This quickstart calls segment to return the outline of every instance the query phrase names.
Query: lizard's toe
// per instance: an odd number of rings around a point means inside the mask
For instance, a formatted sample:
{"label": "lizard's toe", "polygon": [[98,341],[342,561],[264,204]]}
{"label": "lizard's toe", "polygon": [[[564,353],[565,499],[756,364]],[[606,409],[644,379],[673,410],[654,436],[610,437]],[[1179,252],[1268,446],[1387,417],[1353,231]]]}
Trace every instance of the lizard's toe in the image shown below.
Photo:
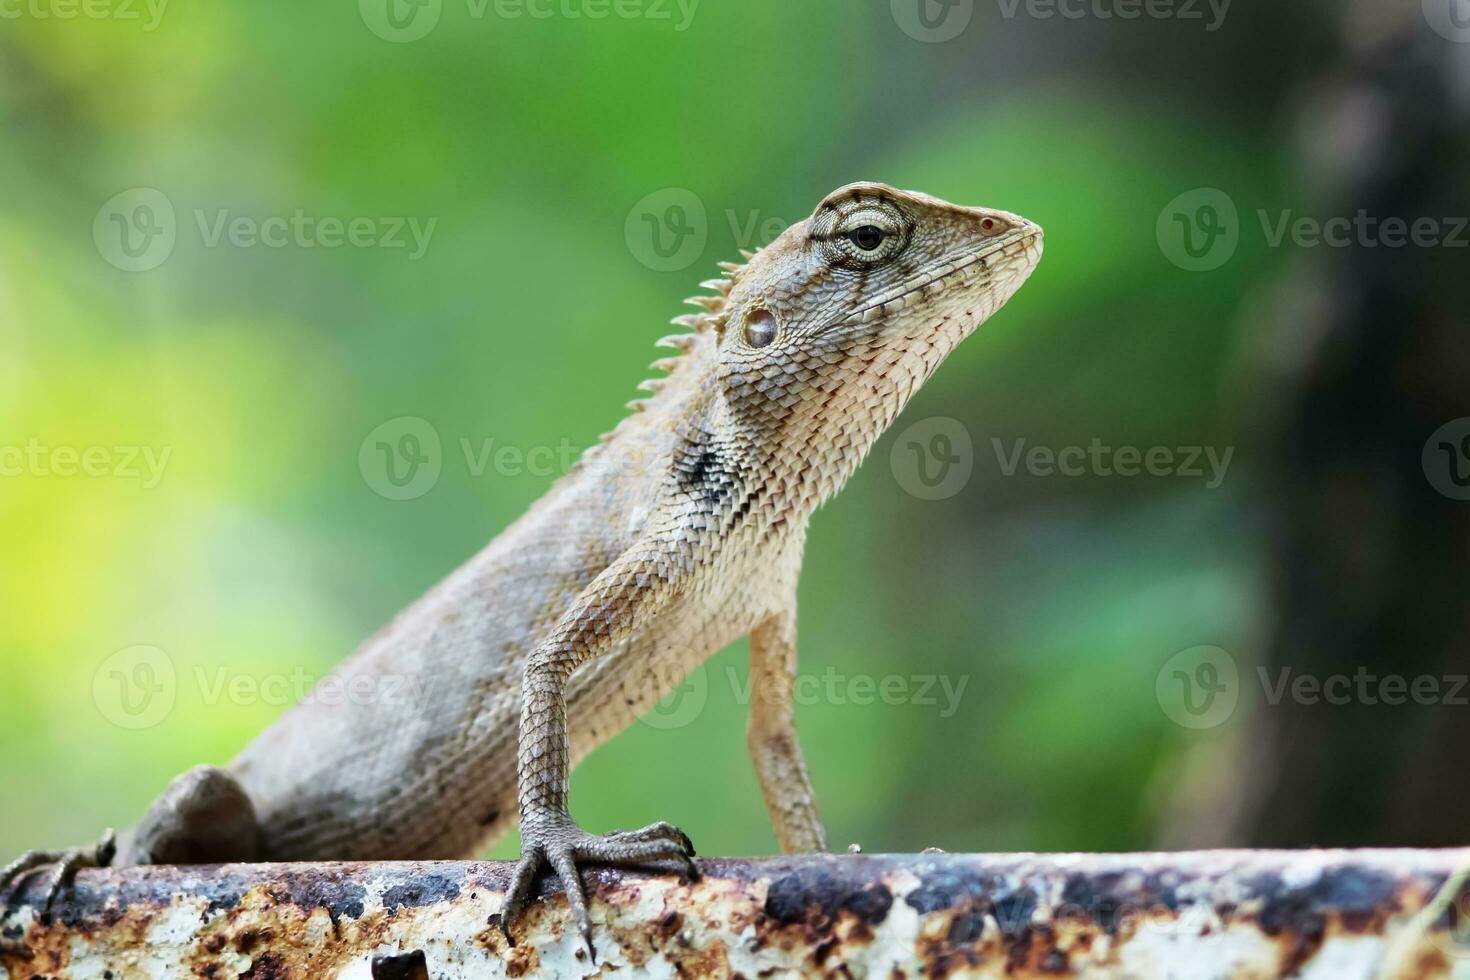
{"label": "lizard's toe", "polygon": [[660,821],[635,831],[615,831],[606,835],[600,839],[627,843],[657,840],[665,840],[676,844],[687,855],[692,857],[696,853],[690,838],[681,830],[675,826],[666,822]]}
{"label": "lizard's toe", "polygon": [[48,877],[41,908],[43,914],[49,911],[61,889],[68,884],[77,871],[83,868],[108,867],[116,853],[116,837],[113,830],[107,829],[95,845],[56,851],[33,850],[27,852],[0,870],[0,890],[18,890],[21,882],[33,872],[50,865],[54,867]]}
{"label": "lizard's toe", "polygon": [[538,846],[528,843],[524,847],[507,889],[501,915],[501,928],[508,944],[514,945],[512,930],[529,899],[531,889],[538,871],[545,858],[543,850]]}
{"label": "lizard's toe", "polygon": [[698,879],[699,872],[687,850],[680,842],[666,839],[650,839],[638,841],[621,841],[602,838],[592,838],[576,847],[576,857],[592,862],[623,865],[665,860],[676,860],[683,865],[686,875],[691,879]]}
{"label": "lizard's toe", "polygon": [[555,841],[544,844],[528,842],[523,848],[523,854],[516,867],[507,891],[500,922],[502,931],[509,945],[515,945],[512,931],[529,901],[536,877],[543,865],[549,864],[558,876],[577,924],[578,929],[595,963],[595,948],[592,942],[591,929],[584,889],[574,861],[579,847],[572,841]]}
{"label": "lizard's toe", "polygon": [[630,864],[661,860],[679,860],[683,865],[689,878],[697,879],[700,874],[692,859],[695,853],[692,843],[686,834],[676,827],[666,822],[657,822],[639,830],[614,832],[600,837],[587,835],[577,846],[577,856],[590,861],[614,864]]}
{"label": "lizard's toe", "polygon": [[[36,850],[28,851],[0,870],[0,895],[9,892],[18,893],[22,882],[32,873],[51,865],[38,913],[47,915],[60,892],[71,880],[79,869],[93,867],[107,867],[115,856],[116,840],[114,831],[106,830],[96,845],[55,851]],[[23,934],[15,935],[9,930],[0,934],[0,950],[11,955],[27,955]],[[0,901],[0,923],[9,918],[16,908],[13,902]]]}
{"label": "lizard's toe", "polygon": [[549,859],[561,882],[580,934],[586,946],[592,963],[596,963],[596,951],[592,940],[591,927],[583,885],[576,864],[574,854],[575,849],[571,846],[559,846],[549,854]]}

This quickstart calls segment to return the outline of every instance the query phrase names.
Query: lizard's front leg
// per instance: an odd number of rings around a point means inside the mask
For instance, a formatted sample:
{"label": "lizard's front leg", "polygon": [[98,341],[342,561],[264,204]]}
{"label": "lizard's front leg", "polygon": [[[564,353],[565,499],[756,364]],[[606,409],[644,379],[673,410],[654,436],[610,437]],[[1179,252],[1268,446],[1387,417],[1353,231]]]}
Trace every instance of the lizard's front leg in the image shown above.
{"label": "lizard's front leg", "polygon": [[666,609],[676,592],[677,557],[652,546],[632,550],[603,572],[582,594],[554,632],[529,657],[523,672],[518,759],[518,780],[522,854],[506,896],[502,925],[507,936],[527,901],[534,878],[543,865],[549,865],[559,877],[585,943],[595,955],[585,897],[576,862],[620,864],[672,859],[682,861],[690,877],[697,877],[691,842],[683,832],[664,822],[638,830],[597,836],[579,829],[568,809],[569,744],[565,690],[574,669],[608,650]]}
{"label": "lizard's front leg", "polygon": [[772,824],[783,853],[826,851],[826,839],[795,727],[792,695],[796,669],[796,618],[794,602],[788,608],[755,627],[750,636],[750,666],[752,695],[747,732],[748,746]]}

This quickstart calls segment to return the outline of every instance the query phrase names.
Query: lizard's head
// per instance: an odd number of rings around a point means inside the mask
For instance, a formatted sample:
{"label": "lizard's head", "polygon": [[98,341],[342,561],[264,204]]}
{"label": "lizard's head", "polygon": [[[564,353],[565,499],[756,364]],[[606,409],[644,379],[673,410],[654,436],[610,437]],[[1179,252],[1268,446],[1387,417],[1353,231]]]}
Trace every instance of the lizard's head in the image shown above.
{"label": "lizard's head", "polygon": [[855,448],[858,459],[944,357],[1010,298],[1033,270],[1042,253],[1042,231],[1035,223],[1004,211],[956,206],[928,196],[873,183],[857,183],[836,190],[805,220],[791,227],[735,273],[719,313],[718,370],[731,412],[748,426],[780,429],[800,440],[840,434],[839,444]]}

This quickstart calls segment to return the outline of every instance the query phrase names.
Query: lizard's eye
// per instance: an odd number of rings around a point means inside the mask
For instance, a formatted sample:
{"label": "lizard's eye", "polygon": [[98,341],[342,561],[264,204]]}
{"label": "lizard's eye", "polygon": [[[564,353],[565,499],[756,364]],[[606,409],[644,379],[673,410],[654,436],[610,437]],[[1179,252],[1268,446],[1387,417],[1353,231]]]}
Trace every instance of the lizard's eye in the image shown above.
{"label": "lizard's eye", "polygon": [[902,249],[904,237],[899,219],[884,209],[877,207],[866,207],[848,216],[834,231],[835,244],[845,260],[851,264],[865,266],[875,265],[890,258]]}
{"label": "lizard's eye", "polygon": [[850,241],[862,250],[871,252],[879,248],[885,236],[883,230],[873,225],[864,225],[849,233],[848,237]]}
{"label": "lizard's eye", "polygon": [[763,348],[770,345],[776,338],[779,328],[776,318],[768,310],[760,309],[752,312],[746,319],[744,330],[744,337],[747,345],[752,348]]}

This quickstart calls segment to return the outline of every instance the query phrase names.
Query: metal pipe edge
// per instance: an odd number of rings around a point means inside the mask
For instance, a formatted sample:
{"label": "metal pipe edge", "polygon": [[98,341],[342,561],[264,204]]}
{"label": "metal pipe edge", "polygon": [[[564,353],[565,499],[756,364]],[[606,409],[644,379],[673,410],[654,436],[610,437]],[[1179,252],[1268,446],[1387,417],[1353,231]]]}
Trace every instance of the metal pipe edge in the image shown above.
{"label": "metal pipe edge", "polygon": [[578,939],[558,884],[545,877],[510,946],[500,931],[498,916],[511,865],[503,862],[405,862],[145,867],[83,871],[43,916],[41,874],[22,882],[0,919],[0,980],[174,978],[413,980],[530,976],[829,977],[1188,978],[1470,978],[1470,854],[1467,850],[1243,851],[1125,854],[1020,854],[816,855],[699,861],[702,878],[604,867],[584,870],[597,948],[595,962]]}

